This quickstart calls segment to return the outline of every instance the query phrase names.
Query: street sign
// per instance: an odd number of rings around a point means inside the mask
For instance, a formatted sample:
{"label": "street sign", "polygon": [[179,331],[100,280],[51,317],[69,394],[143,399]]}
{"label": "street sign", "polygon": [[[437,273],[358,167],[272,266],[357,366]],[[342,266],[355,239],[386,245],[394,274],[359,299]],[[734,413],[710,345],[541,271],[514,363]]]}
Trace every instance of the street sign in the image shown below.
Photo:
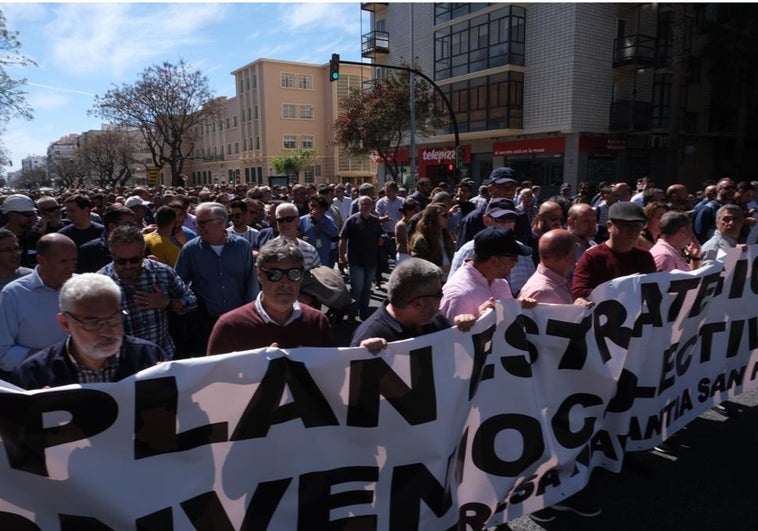
{"label": "street sign", "polygon": [[147,182],[148,186],[154,186],[158,185],[160,177],[160,168],[154,167],[148,167],[147,170]]}

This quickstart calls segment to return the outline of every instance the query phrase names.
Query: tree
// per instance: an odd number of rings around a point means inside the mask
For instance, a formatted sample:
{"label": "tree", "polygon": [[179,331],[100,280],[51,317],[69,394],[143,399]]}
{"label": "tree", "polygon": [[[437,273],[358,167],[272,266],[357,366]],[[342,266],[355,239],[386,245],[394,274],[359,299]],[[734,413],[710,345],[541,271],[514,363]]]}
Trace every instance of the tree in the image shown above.
{"label": "tree", "polygon": [[50,177],[55,179],[55,185],[60,187],[71,188],[81,188],[85,186],[86,176],[86,170],[81,161],[80,157],[75,154],[68,158],[48,158],[48,173]]}
{"label": "tree", "polygon": [[202,125],[221,118],[222,99],[214,99],[208,84],[208,79],[197,70],[192,70],[183,60],[175,65],[165,61],[162,65],[153,65],[144,70],[135,85],[124,84],[120,87],[113,86],[106,94],[95,98],[95,108],[90,112],[122,127],[139,130],[150,154],[154,165],[160,168],[167,164],[170,168],[174,187],[182,185],[181,177],[185,160],[193,155],[196,130]]}
{"label": "tree", "polygon": [[131,178],[132,166],[136,161],[133,156],[135,143],[127,131],[112,129],[104,131],[98,131],[82,135],[84,137],[76,153],[82,164],[86,174],[90,176],[91,182],[101,187],[112,185],[117,182],[122,186]]}
{"label": "tree", "polygon": [[293,151],[281,153],[271,161],[271,165],[277,173],[284,174],[291,176],[299,177],[303,171],[313,166],[316,156],[315,150],[310,148],[301,148]]}
{"label": "tree", "polygon": [[[398,179],[400,166],[397,160],[397,153],[400,147],[408,143],[410,124],[410,73],[406,71],[393,72],[383,78],[375,80],[370,87],[363,90],[352,89],[346,97],[339,102],[340,110],[335,126],[335,142],[350,155],[375,155],[385,166],[394,180]],[[447,126],[447,115],[437,103],[433,87],[419,76],[416,76],[415,99],[416,135],[430,136]]]}
{"label": "tree", "polygon": [[[27,79],[14,79],[7,73],[6,66],[37,66],[33,60],[19,52],[21,44],[18,38],[18,32],[10,31],[7,27],[5,15],[0,10],[0,132],[4,131],[5,126],[10,119],[18,117],[29,120],[33,117],[33,112],[26,99],[24,88]],[[4,167],[10,162],[7,157],[4,146],[0,145],[0,172],[4,172]]]}

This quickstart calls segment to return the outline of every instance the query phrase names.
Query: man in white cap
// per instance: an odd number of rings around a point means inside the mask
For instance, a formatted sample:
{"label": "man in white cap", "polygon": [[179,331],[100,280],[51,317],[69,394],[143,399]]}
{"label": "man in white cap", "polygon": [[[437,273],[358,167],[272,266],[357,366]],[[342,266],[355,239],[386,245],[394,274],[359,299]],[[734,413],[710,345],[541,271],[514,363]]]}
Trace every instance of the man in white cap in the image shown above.
{"label": "man in white cap", "polygon": [[126,199],[124,206],[127,208],[131,209],[135,216],[135,221],[140,228],[144,228],[149,225],[146,221],[147,207],[149,203],[145,201],[139,196],[135,195]]}
{"label": "man in white cap", "polygon": [[13,194],[5,198],[2,207],[2,211],[6,216],[7,221],[4,227],[12,232],[16,235],[21,252],[21,266],[32,268],[36,265],[36,239],[33,235],[31,230],[37,220],[37,216],[35,206],[33,202],[28,196],[21,194]]}

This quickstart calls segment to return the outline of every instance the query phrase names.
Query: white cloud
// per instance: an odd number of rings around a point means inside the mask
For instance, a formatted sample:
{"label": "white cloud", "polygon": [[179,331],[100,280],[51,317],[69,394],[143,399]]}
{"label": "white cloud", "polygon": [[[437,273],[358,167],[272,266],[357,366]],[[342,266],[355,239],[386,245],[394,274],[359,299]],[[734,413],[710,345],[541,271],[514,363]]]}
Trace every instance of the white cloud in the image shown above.
{"label": "white cloud", "polygon": [[359,31],[361,13],[356,4],[314,3],[286,4],[282,9],[282,16],[284,27],[296,30],[303,28],[312,32],[323,33],[324,29],[336,29],[348,34]]}

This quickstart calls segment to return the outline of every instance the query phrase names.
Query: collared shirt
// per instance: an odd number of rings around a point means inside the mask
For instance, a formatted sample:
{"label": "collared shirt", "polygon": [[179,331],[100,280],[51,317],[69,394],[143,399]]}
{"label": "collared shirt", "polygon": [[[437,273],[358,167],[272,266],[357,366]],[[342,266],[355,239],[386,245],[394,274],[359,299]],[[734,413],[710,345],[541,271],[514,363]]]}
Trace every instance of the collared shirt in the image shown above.
{"label": "collared shirt", "polygon": [[245,231],[241,233],[236,231],[234,227],[231,226],[226,229],[228,233],[233,234],[240,237],[244,239],[254,248],[257,244],[257,238],[259,231],[251,227],[247,226]]}
{"label": "collared shirt", "polygon": [[521,289],[520,297],[532,298],[541,303],[560,304],[573,304],[574,299],[571,293],[570,285],[568,279],[551,270],[540,263],[533,274]]}
{"label": "collared shirt", "polygon": [[[297,245],[303,255],[304,261],[304,270],[309,271],[312,269],[321,265],[321,261],[318,253],[315,247],[307,242],[297,237]],[[278,240],[284,237],[280,235],[273,239]]]}
{"label": "collared shirt", "polygon": [[248,242],[238,236],[229,235],[220,255],[215,252],[213,248],[200,237],[195,238],[186,243],[180,252],[176,267],[176,271],[202,301],[210,317],[217,317],[233,309],[253,301],[259,289],[253,265],[252,250]]}
{"label": "collared shirt", "polygon": [[455,316],[463,314],[471,314],[477,317],[480,315],[479,306],[493,296],[496,300],[513,299],[510,286],[505,279],[496,279],[490,282],[475,268],[471,262],[467,262],[457,270],[455,274],[449,277],[442,289],[444,295],[440,304],[440,312],[451,322]]}
{"label": "collared shirt", "polygon": [[385,196],[378,199],[375,206],[375,210],[378,216],[378,217],[389,216],[389,220],[380,222],[385,233],[394,234],[394,229],[397,222],[404,217],[400,210],[404,201],[401,197],[397,196],[394,200],[390,200],[387,196]]}
{"label": "collared shirt", "polygon": [[392,316],[387,310],[387,301],[375,311],[364,321],[359,326],[355,331],[352,338],[350,346],[359,346],[360,342],[367,338],[380,337],[389,342],[397,341],[416,337],[432,333],[450,328],[452,325],[441,313],[437,313],[431,321],[423,326],[420,333],[405,327]]}
{"label": "collared shirt", "polygon": [[737,243],[737,240],[725,235],[718,230],[715,230],[712,237],[707,240],[702,246],[702,260],[716,260],[719,249],[724,250],[736,247]]}
{"label": "collared shirt", "polygon": [[112,262],[101,269],[98,273],[109,276],[119,284],[122,293],[121,308],[128,314],[124,316],[124,330],[127,335],[138,337],[155,343],[162,348],[168,360],[173,359],[175,352],[175,347],[168,329],[168,308],[155,309],[142,307],[137,303],[136,295],[138,291],[153,293],[156,287],[171,299],[177,299],[181,301],[185,313],[198,307],[197,297],[172,268],[160,262],[144,258],[141,271],[135,284],[127,284],[120,279],[113,266]]}
{"label": "collared shirt", "polygon": [[343,224],[351,214],[352,198],[346,196],[341,200],[336,197],[333,198],[333,204],[337,205],[340,213]]}
{"label": "collared shirt", "polygon": [[325,214],[318,223],[314,223],[310,215],[305,215],[300,218],[300,222],[298,228],[298,233],[304,236],[308,243],[314,247],[318,254],[320,264],[328,265],[333,241],[338,237],[339,231],[338,227],[332,219]]}
{"label": "collared shirt", "polygon": [[74,369],[76,380],[80,384],[89,383],[97,383],[112,382],[117,374],[119,365],[119,356],[112,356],[107,358],[102,368],[94,370],[85,368],[81,366],[74,355],[72,355],[70,347],[71,339],[70,337],[65,340],[64,348],[69,361]]}
{"label": "collared shirt", "polygon": [[[535,266],[532,257],[519,255],[516,263],[509,273],[507,278],[511,291],[514,296],[519,293],[522,287],[535,271]],[[461,266],[472,258],[474,253],[474,241],[470,240],[458,249],[455,253],[448,276],[451,277]]]}
{"label": "collared shirt", "polygon": [[66,334],[57,322],[56,316],[59,312],[59,292],[45,285],[36,266],[32,273],[17,279],[5,286],[0,294],[0,370],[12,371],[28,354],[31,349],[42,349],[65,339]]}
{"label": "collared shirt", "polygon": [[675,248],[668,242],[661,238],[659,238],[650,250],[655,262],[657,270],[663,272],[669,272],[674,270],[689,271],[690,268],[685,258],[680,250]]}
{"label": "collared shirt", "polygon": [[279,326],[285,327],[289,325],[301,316],[303,312],[298,301],[293,302],[293,310],[290,316],[285,323],[281,325],[271,318],[265,310],[262,301],[262,292],[259,292],[255,301],[255,306],[261,318],[265,323],[278,325]]}

